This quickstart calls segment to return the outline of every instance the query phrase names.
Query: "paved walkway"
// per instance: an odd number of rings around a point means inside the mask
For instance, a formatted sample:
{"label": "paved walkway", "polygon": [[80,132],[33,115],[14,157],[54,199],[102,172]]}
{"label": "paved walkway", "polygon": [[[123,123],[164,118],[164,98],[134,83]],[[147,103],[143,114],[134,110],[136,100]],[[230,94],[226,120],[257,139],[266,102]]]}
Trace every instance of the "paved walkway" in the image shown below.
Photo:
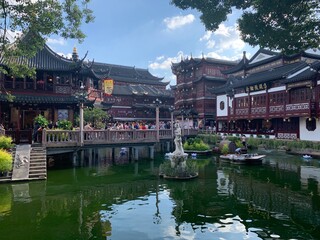
{"label": "paved walkway", "polygon": [[14,161],[14,165],[12,175],[12,180],[21,180],[28,179],[29,177],[30,154],[31,150],[31,145],[29,144],[25,144],[23,145],[17,145],[16,150],[15,158]]}

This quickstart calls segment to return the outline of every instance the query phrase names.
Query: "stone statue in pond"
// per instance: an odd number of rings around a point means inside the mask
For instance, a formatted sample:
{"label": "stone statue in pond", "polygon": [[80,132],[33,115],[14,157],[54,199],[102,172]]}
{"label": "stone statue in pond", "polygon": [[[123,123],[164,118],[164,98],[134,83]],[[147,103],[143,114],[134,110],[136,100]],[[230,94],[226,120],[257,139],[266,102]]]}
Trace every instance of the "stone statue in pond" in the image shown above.
{"label": "stone statue in pond", "polygon": [[175,136],[175,140],[174,138],[175,146],[175,151],[172,153],[175,155],[184,155],[184,152],[182,140],[181,134],[182,135],[180,124],[177,121],[175,124],[175,132],[174,130]]}
{"label": "stone statue in pond", "polygon": [[174,168],[178,167],[179,168],[184,169],[186,166],[186,162],[185,162],[188,156],[188,154],[184,152],[182,140],[182,133],[181,128],[179,122],[176,122],[175,125],[175,130],[174,132],[175,136],[174,140],[175,146],[175,150],[174,152],[169,154],[169,158],[171,162],[171,167]]}

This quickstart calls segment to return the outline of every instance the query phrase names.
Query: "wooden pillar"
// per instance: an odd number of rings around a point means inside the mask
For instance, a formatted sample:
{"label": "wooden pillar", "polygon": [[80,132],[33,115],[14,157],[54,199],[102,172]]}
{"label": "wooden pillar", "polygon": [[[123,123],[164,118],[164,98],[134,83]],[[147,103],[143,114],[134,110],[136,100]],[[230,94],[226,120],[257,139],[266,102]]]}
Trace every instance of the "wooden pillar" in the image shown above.
{"label": "wooden pillar", "polygon": [[112,154],[111,152],[113,162],[115,159],[115,148],[112,148],[111,150]]}
{"label": "wooden pillar", "polygon": [[78,156],[76,151],[74,151],[73,154],[73,167],[74,167],[78,166]]}
{"label": "wooden pillar", "polygon": [[155,152],[154,146],[149,146],[149,157],[150,159],[154,159],[154,150]]}
{"label": "wooden pillar", "polygon": [[137,147],[134,147],[133,150],[134,155],[134,159],[136,162],[139,158],[139,151]]}

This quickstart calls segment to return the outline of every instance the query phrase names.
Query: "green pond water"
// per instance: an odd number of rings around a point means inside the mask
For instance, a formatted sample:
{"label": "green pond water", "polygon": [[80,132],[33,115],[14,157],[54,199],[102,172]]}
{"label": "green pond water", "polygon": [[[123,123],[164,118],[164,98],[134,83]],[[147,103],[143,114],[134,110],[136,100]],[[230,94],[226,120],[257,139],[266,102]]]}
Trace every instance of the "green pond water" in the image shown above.
{"label": "green pond water", "polygon": [[300,157],[277,152],[268,152],[263,164],[258,166],[246,166],[232,165],[218,161],[218,156],[200,157],[196,159],[199,169],[199,177],[193,180],[181,181],[168,180],[158,177],[158,167],[164,160],[164,154],[158,155],[154,161],[142,157],[138,162],[131,162],[124,157],[111,160],[106,153],[101,155],[99,150],[79,155],[78,161],[71,156],[56,158],[54,166],[49,169],[47,181],[43,181],[0,184],[0,239],[20,240],[55,239],[104,239],[125,240],[136,239],[140,240],[157,239],[209,239],[320,239],[320,161],[315,159],[306,162]]}

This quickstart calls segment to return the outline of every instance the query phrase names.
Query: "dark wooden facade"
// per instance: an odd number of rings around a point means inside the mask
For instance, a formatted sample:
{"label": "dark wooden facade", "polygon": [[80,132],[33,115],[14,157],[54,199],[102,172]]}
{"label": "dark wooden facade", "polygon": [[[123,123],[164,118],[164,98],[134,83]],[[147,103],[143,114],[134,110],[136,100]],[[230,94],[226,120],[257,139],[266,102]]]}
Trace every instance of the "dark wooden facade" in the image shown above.
{"label": "dark wooden facade", "polygon": [[[0,120],[6,129],[19,130],[27,130],[33,127],[33,120],[38,114],[42,114],[49,120],[53,122],[62,119],[73,120],[74,114],[77,108],[78,101],[75,96],[75,92],[79,89],[80,82],[85,82],[85,76],[79,76],[79,70],[80,60],[76,59],[66,59],[56,54],[49,48],[46,45],[42,50],[38,52],[36,56],[28,61],[28,66],[36,68],[36,75],[33,79],[29,77],[19,78],[15,76],[1,74],[0,81],[2,94],[0,100]],[[7,93],[12,94],[13,99],[9,101]]]}
{"label": "dark wooden facade", "polygon": [[[0,121],[7,131],[13,131],[12,135],[16,134],[16,138],[24,138],[28,143],[31,139],[31,133],[34,123],[34,118],[39,114],[41,114],[54,123],[64,119],[74,122],[75,115],[79,113],[79,95],[83,94],[88,96],[86,103],[91,104],[91,106],[100,107],[108,111],[115,121],[124,121],[139,120],[143,119],[155,122],[155,105],[153,102],[159,98],[162,102],[160,114],[160,120],[170,120],[170,115],[169,106],[173,105],[174,101],[174,97],[170,90],[165,90],[168,83],[164,83],[162,78],[155,77],[146,69],[101,63],[87,62],[83,59],[79,59],[76,49],[73,50],[73,57],[69,59],[62,57],[54,52],[46,45],[36,55],[36,56],[28,60],[28,66],[36,69],[36,75],[33,79],[29,77],[19,78],[15,76],[0,74],[1,93],[0,100]],[[114,86],[112,95],[108,96],[103,92],[103,81],[106,79],[114,79]],[[9,99],[7,93],[10,93],[13,98]],[[79,89],[83,84],[84,90]]]}
{"label": "dark wooden facade", "polygon": [[172,87],[175,93],[175,113],[178,118],[186,118],[191,120],[193,126],[202,128],[212,126],[214,125],[216,110],[216,104],[214,96],[208,89],[210,89],[226,84],[227,76],[221,72],[236,65],[236,62],[226,61],[210,58],[189,58],[191,59],[182,60],[178,63],[172,63],[172,72],[176,75],[177,83],[174,87]]}
{"label": "dark wooden facade", "polygon": [[243,133],[261,135],[271,135],[278,138],[291,139],[317,140],[318,131],[320,127],[318,119],[320,114],[319,111],[319,85],[320,55],[304,52],[290,56],[261,49],[254,55],[250,61],[244,57],[240,63],[232,69],[223,72],[229,75],[228,82],[223,86],[212,91],[217,94],[217,131],[232,133]]}
{"label": "dark wooden facade", "polygon": [[112,79],[114,82],[113,90],[111,95],[106,95],[102,93],[101,106],[108,109],[108,113],[112,116],[114,121],[139,121],[141,120],[155,122],[155,109],[156,105],[155,102],[157,98],[161,102],[160,109],[160,120],[165,121],[170,120],[170,113],[169,109],[174,103],[174,96],[171,90],[165,89],[169,82],[163,82],[163,79],[152,75],[147,69],[102,63],[94,63],[92,66],[92,70],[98,76],[100,72],[104,72],[104,76],[100,78],[99,89],[103,89],[102,85],[104,79]]}

